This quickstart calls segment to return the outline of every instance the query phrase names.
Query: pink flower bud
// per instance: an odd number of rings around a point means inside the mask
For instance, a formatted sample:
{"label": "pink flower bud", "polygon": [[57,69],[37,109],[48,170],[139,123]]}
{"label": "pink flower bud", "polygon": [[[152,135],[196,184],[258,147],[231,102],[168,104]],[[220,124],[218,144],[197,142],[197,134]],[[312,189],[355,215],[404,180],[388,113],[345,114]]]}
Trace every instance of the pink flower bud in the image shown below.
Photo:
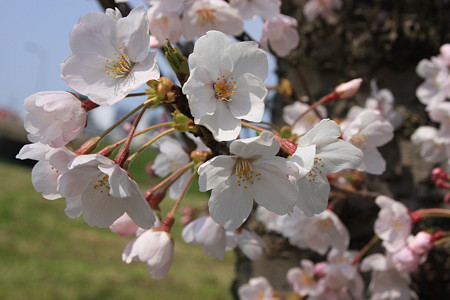
{"label": "pink flower bud", "polygon": [[422,231],[420,232],[419,232],[409,244],[408,246],[412,251],[418,255],[423,255],[430,251],[433,247],[432,235],[426,232]]}
{"label": "pink flower bud", "polygon": [[321,277],[323,277],[327,274],[326,273],[325,271],[328,266],[328,263],[326,262],[320,262],[314,265],[314,273]]}
{"label": "pink flower bud", "polygon": [[431,175],[432,180],[436,181],[438,179],[442,179],[446,180],[448,175],[447,174],[445,170],[443,168],[437,167],[432,170]]}
{"label": "pink flower bud", "polygon": [[410,273],[415,271],[420,263],[421,259],[421,255],[416,254],[411,248],[407,247],[403,247],[402,249],[396,252],[392,255],[392,259],[395,267],[399,272],[403,272]]}
{"label": "pink flower bud", "polygon": [[335,92],[339,95],[339,99],[346,99],[351,97],[356,94],[356,93],[359,89],[362,83],[362,79],[361,78],[357,78],[339,85],[335,88]]}

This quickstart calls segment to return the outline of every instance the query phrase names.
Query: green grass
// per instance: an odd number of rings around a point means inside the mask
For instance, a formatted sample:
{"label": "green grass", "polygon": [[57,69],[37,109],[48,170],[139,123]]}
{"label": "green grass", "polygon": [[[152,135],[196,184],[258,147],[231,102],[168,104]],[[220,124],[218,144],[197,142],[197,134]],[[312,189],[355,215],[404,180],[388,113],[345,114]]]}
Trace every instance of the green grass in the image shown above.
{"label": "green grass", "polygon": [[[51,201],[45,200],[32,188],[30,176],[32,169],[0,161],[0,300],[41,299],[161,299],[232,299],[229,291],[233,275],[233,254],[229,252],[223,262],[205,255],[200,247],[184,243],[180,238],[181,226],[177,223],[172,232],[175,242],[175,256],[173,265],[167,278],[161,281],[154,280],[146,272],[146,266],[142,263],[125,264],[121,259],[121,252],[129,239],[117,236],[107,229],[90,228],[82,219],[71,220],[64,215],[65,204],[63,199]],[[197,205],[207,200],[206,196],[193,190],[187,196],[187,205]],[[168,210],[173,202],[165,201],[164,210]],[[144,180],[143,176],[139,175],[140,181]]]}

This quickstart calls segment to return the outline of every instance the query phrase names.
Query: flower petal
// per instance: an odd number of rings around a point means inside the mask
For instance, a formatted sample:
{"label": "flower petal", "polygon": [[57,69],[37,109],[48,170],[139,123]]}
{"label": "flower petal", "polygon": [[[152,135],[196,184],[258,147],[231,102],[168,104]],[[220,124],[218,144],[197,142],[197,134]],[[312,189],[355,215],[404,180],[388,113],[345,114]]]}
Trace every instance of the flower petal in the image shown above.
{"label": "flower petal", "polygon": [[226,181],[231,175],[234,170],[234,166],[236,162],[236,157],[230,156],[221,155],[209,160],[203,164],[198,168],[199,180],[199,188],[201,192],[204,192],[211,189],[224,185]]}
{"label": "flower petal", "polygon": [[235,92],[232,97],[232,99],[229,103],[231,113],[238,119],[245,119],[254,122],[260,122],[263,116],[265,107],[264,100],[267,94],[267,89],[261,79],[254,75],[249,73],[245,73],[237,79]]}
{"label": "flower petal", "polygon": [[206,115],[195,119],[195,123],[202,125],[208,128],[212,133],[215,139],[222,141],[226,141],[234,139],[239,135],[241,128],[241,121],[233,116],[230,111],[226,103],[223,103],[223,101],[218,101],[215,113],[212,115]]}

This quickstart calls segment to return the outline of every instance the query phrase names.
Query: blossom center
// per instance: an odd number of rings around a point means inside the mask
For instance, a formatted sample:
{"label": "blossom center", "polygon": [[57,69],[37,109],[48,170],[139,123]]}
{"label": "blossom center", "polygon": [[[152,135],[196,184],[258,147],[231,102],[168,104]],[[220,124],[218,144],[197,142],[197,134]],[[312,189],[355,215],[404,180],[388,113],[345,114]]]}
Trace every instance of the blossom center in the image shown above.
{"label": "blossom center", "polygon": [[324,167],[324,164],[322,163],[322,159],[318,157],[315,157],[314,159],[314,163],[313,167],[310,172],[307,173],[306,177],[309,182],[314,182],[316,179],[318,174],[322,174],[323,173],[321,169],[320,168]]}
{"label": "blossom center", "polygon": [[221,78],[218,77],[216,82],[215,82],[213,86],[214,86],[215,95],[217,99],[225,101],[230,102],[233,100],[231,97],[233,93],[235,93],[236,86],[236,82],[233,77],[230,77],[229,79],[224,76]]}
{"label": "blossom center", "polygon": [[364,148],[366,142],[368,138],[369,137],[365,134],[356,134],[358,135],[354,135],[350,140],[351,143],[357,147],[361,149]]}
{"label": "blossom center", "polygon": [[301,281],[307,285],[312,285],[310,284],[314,283],[314,281],[313,277],[312,277],[305,273],[304,272],[301,276]]}
{"label": "blossom center", "polygon": [[256,180],[260,180],[261,173],[255,173],[252,168],[250,161],[246,159],[239,157],[238,157],[236,162],[235,169],[235,173],[238,187],[242,186],[246,189],[247,189],[249,184],[253,184],[255,179]]}
{"label": "blossom center", "polygon": [[391,220],[393,227],[393,228],[396,233],[400,233],[403,229],[403,225],[398,219],[394,218],[391,219]]}
{"label": "blossom center", "polygon": [[113,54],[115,58],[111,60],[110,59],[106,59],[106,64],[104,65],[104,69],[105,73],[113,78],[117,78],[126,77],[130,72],[134,64],[134,63],[130,61],[127,54],[123,52],[123,48],[124,47],[120,46],[118,48],[118,52],[114,52]]}
{"label": "blossom center", "polygon": [[92,186],[94,190],[97,190],[98,192],[108,194],[106,195],[110,196],[109,192],[110,192],[109,177],[108,175],[104,174],[103,176],[99,178],[93,186]]}
{"label": "blossom center", "polygon": [[318,223],[322,229],[328,229],[332,226],[332,222],[333,223],[331,219],[327,217],[328,218],[320,219],[319,218]]}
{"label": "blossom center", "polygon": [[205,25],[205,24],[213,22],[216,18],[214,9],[207,8],[203,8],[196,11],[198,17],[197,19],[197,23],[201,26]]}

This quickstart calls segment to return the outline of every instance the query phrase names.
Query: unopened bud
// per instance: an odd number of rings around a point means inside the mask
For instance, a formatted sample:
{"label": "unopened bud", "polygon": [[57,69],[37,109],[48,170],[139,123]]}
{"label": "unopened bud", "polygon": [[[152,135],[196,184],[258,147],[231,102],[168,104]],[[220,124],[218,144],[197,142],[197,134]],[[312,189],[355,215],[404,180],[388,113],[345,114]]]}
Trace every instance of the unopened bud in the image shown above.
{"label": "unopened bud", "polygon": [[288,79],[284,78],[281,78],[279,84],[277,88],[277,92],[289,99],[293,98],[294,90],[291,83]]}
{"label": "unopened bud", "polygon": [[166,46],[164,46],[164,50],[165,56],[171,67],[176,74],[177,77],[181,84],[184,84],[187,80],[190,74],[189,67],[187,60],[179,51],[178,49],[172,47],[172,46],[168,40]]}
{"label": "unopened bud", "polygon": [[181,111],[176,110],[173,114],[173,121],[175,122],[174,129],[180,132],[184,132],[189,131],[190,125],[194,125],[192,124],[192,120],[188,117],[180,112]]}
{"label": "unopened bud", "polygon": [[338,94],[338,98],[342,100],[347,99],[355,95],[356,93],[359,89],[362,83],[362,79],[361,78],[357,78],[339,85],[335,88],[335,92]]}
{"label": "unopened bud", "polygon": [[74,152],[78,155],[90,154],[91,153],[95,150],[97,146],[99,141],[100,141],[100,137],[97,136],[92,138],[87,141],[77,150]]}
{"label": "unopened bud", "polygon": [[191,157],[192,159],[195,163],[202,162],[206,161],[207,157],[212,153],[208,151],[204,151],[196,150],[191,152]]}

